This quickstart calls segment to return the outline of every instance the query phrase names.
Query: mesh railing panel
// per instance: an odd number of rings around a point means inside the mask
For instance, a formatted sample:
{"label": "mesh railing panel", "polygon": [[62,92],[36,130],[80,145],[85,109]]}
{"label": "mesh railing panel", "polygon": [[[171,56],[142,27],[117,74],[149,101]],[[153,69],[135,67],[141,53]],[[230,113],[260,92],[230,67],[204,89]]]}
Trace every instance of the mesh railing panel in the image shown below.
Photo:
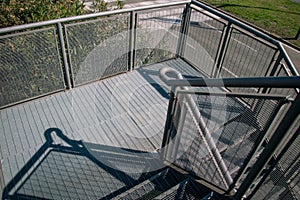
{"label": "mesh railing panel", "polygon": [[[247,158],[251,156],[251,151],[256,147],[259,138],[263,136],[272,121],[285,98],[280,97],[264,98],[264,96],[247,95],[245,96],[223,96],[211,94],[208,96],[200,93],[187,95],[187,93],[180,94],[180,91],[178,97],[179,100],[175,109],[175,113],[172,122],[171,135],[172,139],[168,146],[166,157],[167,160],[201,178],[225,190],[229,187],[224,178],[224,170],[220,166],[223,161],[226,167],[225,171],[229,172],[232,179],[235,179],[239,170],[243,165]],[[249,99],[256,101],[256,105],[253,109],[242,102],[240,98]],[[195,102],[196,107],[192,107],[188,102],[187,98],[192,98]],[[214,152],[218,152],[223,157],[221,161],[216,158]],[[215,147],[209,144],[209,139],[212,139]],[[200,113],[200,118],[195,115],[195,110]],[[201,123],[204,125],[201,129]]]}
{"label": "mesh railing panel", "polygon": [[[271,88],[270,91],[271,94],[279,94],[288,95],[292,97],[296,97],[297,93],[296,89],[294,88]],[[282,61],[283,63],[279,65],[277,73],[276,72],[275,76],[285,76],[283,77],[293,76],[293,74],[289,71],[285,62],[283,61]]]}
{"label": "mesh railing panel", "polygon": [[178,41],[180,34],[180,29],[182,20],[183,6],[176,7],[162,8],[144,12],[137,12],[136,37],[136,44],[135,49],[136,53],[135,62],[135,67],[139,67],[144,65],[156,63],[165,60],[170,59],[175,57]]}
{"label": "mesh railing panel", "polygon": [[[235,28],[233,28],[230,36],[227,48],[225,53],[223,62],[221,68],[219,72],[219,77],[230,77],[234,78],[241,77],[262,77],[267,76],[271,66],[275,58],[273,57],[276,53],[276,49],[269,45],[246,33]],[[259,88],[230,88],[231,91],[253,93],[257,93]]]}
{"label": "mesh railing panel", "polygon": [[186,59],[203,72],[210,76],[212,75],[216,58],[220,44],[222,35],[225,25],[217,20],[207,15],[195,10],[193,10],[191,14],[190,20],[188,26],[188,30],[186,43],[184,51],[184,58]]}
{"label": "mesh railing panel", "polygon": [[270,65],[273,60],[273,57],[276,52],[276,50],[267,44],[237,29],[233,28],[230,38],[225,56],[220,73],[220,77],[262,77],[266,76]]}
{"label": "mesh railing panel", "polygon": [[105,77],[127,71],[128,67],[129,39],[129,14],[120,15],[109,17],[105,17],[95,20],[65,25],[70,62],[72,67],[73,72],[72,74],[75,85],[79,85]]}
{"label": "mesh railing panel", "polygon": [[253,199],[292,199],[300,199],[300,156],[299,152],[300,140],[299,134],[296,139],[284,154],[285,155],[281,158],[272,171],[264,181],[252,198]]}
{"label": "mesh railing panel", "polygon": [[58,51],[59,49],[57,39],[56,30],[53,28],[46,28],[41,30],[22,32],[24,33],[13,34],[0,37],[0,56],[1,54],[0,63],[0,107],[23,100],[59,90],[65,89],[60,56]]}

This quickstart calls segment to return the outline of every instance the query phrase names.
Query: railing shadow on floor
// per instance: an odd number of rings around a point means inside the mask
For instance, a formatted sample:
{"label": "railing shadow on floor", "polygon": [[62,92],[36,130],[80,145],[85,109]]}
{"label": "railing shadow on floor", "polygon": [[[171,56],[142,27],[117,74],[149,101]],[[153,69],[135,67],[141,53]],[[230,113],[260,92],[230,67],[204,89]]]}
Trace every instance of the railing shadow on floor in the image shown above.
{"label": "railing shadow on floor", "polygon": [[[152,156],[146,152],[96,144],[87,143],[70,139],[59,128],[49,128],[44,133],[46,141],[36,152],[23,167],[3,189],[2,199],[31,199],[82,198],[112,198],[153,175],[162,169],[163,165],[155,154]],[[55,142],[53,139],[63,141],[64,144]]]}

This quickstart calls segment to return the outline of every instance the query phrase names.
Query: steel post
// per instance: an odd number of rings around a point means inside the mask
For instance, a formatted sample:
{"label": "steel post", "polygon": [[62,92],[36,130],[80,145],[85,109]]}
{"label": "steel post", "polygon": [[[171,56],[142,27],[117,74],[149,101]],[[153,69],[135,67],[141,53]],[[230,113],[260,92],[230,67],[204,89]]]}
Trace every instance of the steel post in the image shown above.
{"label": "steel post", "polygon": [[59,23],[57,24],[59,39],[61,48],[61,52],[63,60],[64,69],[65,75],[66,85],[67,89],[71,89],[72,88],[70,75],[69,70],[69,66],[68,64],[66,52],[64,38],[63,34],[62,27],[61,23]]}

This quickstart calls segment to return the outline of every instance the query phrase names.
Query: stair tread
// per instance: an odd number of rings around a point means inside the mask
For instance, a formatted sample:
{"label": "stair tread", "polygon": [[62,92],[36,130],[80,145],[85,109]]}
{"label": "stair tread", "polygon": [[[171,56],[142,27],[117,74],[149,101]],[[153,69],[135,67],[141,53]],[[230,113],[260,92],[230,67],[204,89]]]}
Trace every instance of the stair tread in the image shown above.
{"label": "stair tread", "polygon": [[171,195],[176,191],[184,187],[184,185],[188,184],[189,179],[186,179],[176,185],[165,191],[153,199],[163,199]]}
{"label": "stair tread", "polygon": [[152,199],[158,195],[159,195],[183,180],[187,178],[186,177],[178,172],[176,172],[170,168],[168,168],[153,176],[137,185],[122,193],[113,198],[114,199]]}
{"label": "stair tread", "polygon": [[125,197],[130,194],[131,194],[136,191],[140,189],[144,186],[150,183],[151,183],[151,181],[159,177],[161,177],[167,173],[168,171],[168,169],[165,169],[165,170],[153,176],[137,185],[124,192],[120,194],[114,198],[112,199],[119,199]]}

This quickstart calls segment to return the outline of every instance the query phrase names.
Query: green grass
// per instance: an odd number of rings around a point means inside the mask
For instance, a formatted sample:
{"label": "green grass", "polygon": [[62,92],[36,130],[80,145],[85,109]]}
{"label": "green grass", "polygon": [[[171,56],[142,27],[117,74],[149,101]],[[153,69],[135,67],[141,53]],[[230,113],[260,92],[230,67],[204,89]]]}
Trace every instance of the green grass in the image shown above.
{"label": "green grass", "polygon": [[300,27],[300,3],[297,3],[290,0],[202,0],[216,7],[228,12],[257,26],[290,42],[299,47],[300,47],[300,37],[296,41],[295,37]]}

